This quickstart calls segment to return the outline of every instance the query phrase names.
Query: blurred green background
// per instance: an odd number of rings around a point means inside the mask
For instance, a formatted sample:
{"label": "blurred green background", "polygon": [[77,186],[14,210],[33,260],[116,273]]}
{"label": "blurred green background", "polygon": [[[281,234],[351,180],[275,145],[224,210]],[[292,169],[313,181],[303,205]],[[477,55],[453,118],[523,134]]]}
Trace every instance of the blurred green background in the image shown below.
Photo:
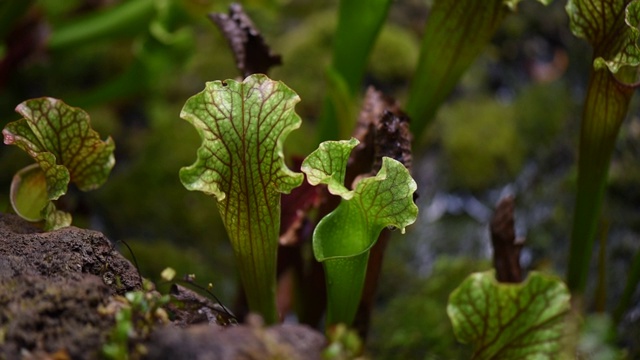
{"label": "blurred green background", "polygon": [[[506,192],[518,196],[517,233],[528,238],[523,257],[525,267],[564,273],[575,178],[573,167],[581,109],[590,57],[587,45],[570,35],[562,1],[548,7],[526,0],[508,17],[484,53],[474,62],[429,129],[425,142],[416,145],[414,176],[419,184],[420,217],[405,236],[392,239],[385,261],[368,347],[373,358],[391,359],[400,357],[434,359],[463,358],[466,350],[455,342],[445,311],[448,295],[470,272],[488,268],[490,252],[487,225],[494,204]],[[194,162],[199,140],[196,131],[178,116],[185,99],[202,90],[206,81],[238,77],[227,42],[205,15],[210,12],[228,12],[229,1],[197,0],[36,0],[20,2],[4,0],[0,5],[0,127],[19,118],[13,109],[25,99],[50,95],[89,112],[94,127],[103,137],[112,136],[116,144],[116,165],[108,182],[98,190],[84,194],[73,189],[60,201],[74,215],[74,225],[103,231],[113,241],[125,241],[133,248],[143,275],[156,280],[164,267],[171,266],[181,274],[196,274],[200,283],[211,283],[224,304],[233,304],[237,286],[233,256],[212,198],[186,190],[179,181],[178,170]],[[287,0],[254,0],[241,2],[270,45],[283,59],[283,65],[272,70],[270,77],[284,81],[303,98],[296,109],[304,120],[302,128],[292,133],[285,144],[287,155],[307,155],[314,147],[313,139],[325,92],[325,69],[330,62],[332,41],[337,19],[337,1]],[[608,202],[604,213],[610,228],[607,279],[624,278],[632,254],[640,248],[639,184],[640,124],[636,105],[623,129],[612,165]],[[362,88],[372,84],[404,102],[418,57],[420,36],[431,5],[429,0],[394,0],[389,16],[374,48]],[[12,212],[8,199],[10,181],[14,173],[31,162],[28,156],[14,147],[0,145],[0,212]],[[613,308],[624,284],[609,280],[607,307]],[[640,333],[637,322],[627,325],[628,334]]]}

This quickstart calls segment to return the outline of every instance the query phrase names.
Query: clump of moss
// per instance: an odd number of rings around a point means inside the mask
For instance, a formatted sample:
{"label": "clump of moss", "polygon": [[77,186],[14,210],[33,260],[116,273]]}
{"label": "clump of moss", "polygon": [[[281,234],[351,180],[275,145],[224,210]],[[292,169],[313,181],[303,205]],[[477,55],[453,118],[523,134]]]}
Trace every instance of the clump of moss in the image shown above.
{"label": "clump of moss", "polygon": [[[146,349],[140,342],[149,338],[153,330],[158,326],[169,323],[168,313],[163,308],[170,300],[169,295],[162,295],[152,290],[153,286],[148,282],[145,291],[135,291],[126,293],[124,297],[116,297],[115,302],[110,304],[110,308],[101,308],[104,314],[113,313],[116,321],[115,325],[111,331],[108,341],[103,345],[102,352],[106,359],[125,359],[131,357],[135,359],[140,358],[146,353]],[[138,343],[131,349],[132,343]]]}
{"label": "clump of moss", "polygon": [[368,347],[376,359],[396,359],[400,358],[423,359],[461,359],[470,358],[469,350],[457,343],[453,334],[452,326],[446,314],[446,305],[450,293],[472,272],[486,269],[490,266],[488,262],[459,258],[442,257],[437,260],[429,277],[411,282],[410,290],[399,296],[395,296],[373,319],[372,332],[368,342]]}
{"label": "clump of moss", "polygon": [[[319,113],[325,92],[326,69],[331,64],[333,49],[333,39],[336,26],[336,14],[335,9],[315,14],[306,19],[299,25],[280,38],[272,42],[274,49],[282,54],[283,60],[283,66],[274,68],[272,74],[274,79],[282,80],[299,94],[304,101],[296,106],[296,110],[304,117],[314,117]],[[419,44],[417,39],[407,30],[395,25],[386,25],[381,31],[371,54],[368,69],[369,74],[377,81],[387,84],[408,81],[415,70],[419,53]]]}
{"label": "clump of moss", "polygon": [[516,126],[522,143],[528,154],[534,154],[539,150],[547,149],[551,145],[565,125],[567,119],[570,114],[572,104],[569,92],[563,82],[555,82],[551,83],[544,83],[534,84],[522,90],[515,102]]}
{"label": "clump of moss", "polygon": [[392,24],[387,24],[381,31],[371,54],[368,66],[368,70],[375,79],[387,84],[391,84],[397,82],[406,82],[410,79],[416,68],[419,54],[419,42],[411,32],[406,29]]}
{"label": "clump of moss", "polygon": [[284,82],[298,94],[304,101],[296,105],[296,111],[304,118],[314,117],[319,114],[325,92],[325,70],[331,64],[333,36],[336,26],[336,14],[334,10],[313,14],[303,22],[275,41],[272,45],[276,52],[282,53],[283,65],[273,69],[271,77]]}
{"label": "clump of moss", "polygon": [[485,97],[460,100],[442,109],[437,119],[446,163],[445,167],[450,175],[449,182],[454,187],[460,187],[475,190],[482,189],[514,176],[520,169],[524,160],[525,150],[519,139],[514,108],[512,105],[500,103],[494,99]]}

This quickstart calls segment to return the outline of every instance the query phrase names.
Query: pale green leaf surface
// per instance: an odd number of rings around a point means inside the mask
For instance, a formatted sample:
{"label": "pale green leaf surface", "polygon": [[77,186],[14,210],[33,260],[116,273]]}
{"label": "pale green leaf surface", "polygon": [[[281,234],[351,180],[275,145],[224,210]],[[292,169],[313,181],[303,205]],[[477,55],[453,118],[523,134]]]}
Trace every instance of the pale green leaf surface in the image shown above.
{"label": "pale green leaf surface", "polygon": [[50,231],[66,227],[71,225],[72,220],[72,216],[68,213],[63,211],[57,210],[53,202],[49,202],[42,211],[43,216],[45,221],[45,230]]}
{"label": "pale green leaf surface", "polygon": [[323,264],[327,280],[327,290],[328,304],[326,321],[328,325],[339,323],[350,324],[354,319],[362,293],[370,249],[376,242],[382,229],[387,226],[399,227],[403,233],[405,227],[415,222],[418,210],[412,199],[417,186],[405,166],[399,162],[387,157],[383,157],[381,168],[375,177],[365,178],[356,183],[354,190],[349,191],[344,184],[346,167],[351,150],[359,143],[353,138],[348,141],[326,141],[303,161],[301,169],[307,176],[307,180],[311,185],[327,184],[330,192],[343,198],[336,209],[320,220],[313,233],[313,249],[315,258]]}
{"label": "pale green leaf surface", "polygon": [[594,67],[598,69],[606,67],[613,73],[617,73],[622,66],[640,66],[640,50],[638,43],[640,16],[640,6],[638,0],[568,0],[566,10],[569,16],[571,29],[574,34],[588,41],[594,47]]}
{"label": "pale green leaf surface", "polygon": [[570,308],[570,295],[567,288],[559,279],[533,271],[524,282],[519,284],[498,283],[495,279],[495,272],[491,271],[472,274],[451,294],[447,311],[454,327],[455,335],[460,342],[471,344],[474,348],[474,359],[556,359],[561,349],[561,341],[564,334],[565,316]]}
{"label": "pale green leaf surface", "polygon": [[280,193],[288,193],[303,182],[303,174],[293,172],[286,167],[283,158],[283,143],[289,133],[300,126],[301,121],[293,108],[300,99],[297,94],[281,82],[274,81],[262,74],[254,74],[239,82],[232,80],[208,82],[204,90],[187,100],[181,112],[181,117],[191,123],[197,130],[202,140],[195,163],[180,170],[180,179],[187,189],[201,191],[215,196],[238,263],[239,271],[251,310],[260,313],[268,324],[278,320],[275,305],[276,258],[280,221]]}
{"label": "pale green leaf surface", "polygon": [[332,141],[327,141],[320,144],[318,149],[312,152],[303,162],[300,169],[306,174],[307,180],[311,185],[326,184],[330,193],[349,200],[354,194],[346,188],[344,183],[347,163],[350,154],[353,148],[358,145],[359,141],[352,137],[350,140]]}
{"label": "pale green leaf surface", "polygon": [[640,18],[638,0],[568,0],[566,7],[573,33],[589,42],[593,48],[593,68],[591,72],[584,105],[580,139],[578,162],[578,173],[569,258],[567,270],[567,283],[573,294],[585,293],[592,256],[593,243],[596,237],[607,181],[607,175],[619,128],[626,117],[635,86],[621,86],[621,82],[629,85],[637,83],[637,70],[640,63],[640,52],[637,45],[638,35],[637,25]]}
{"label": "pale green leaf surface", "polygon": [[380,170],[375,177],[366,178],[357,183],[350,199],[344,197],[339,206],[331,213],[322,219],[315,229],[313,240],[314,253],[319,262],[331,258],[357,256],[369,250],[375,243],[381,230],[386,226],[399,228],[403,234],[405,227],[415,222],[419,210],[413,201],[413,194],[418,187],[406,168],[398,161],[385,157]]}

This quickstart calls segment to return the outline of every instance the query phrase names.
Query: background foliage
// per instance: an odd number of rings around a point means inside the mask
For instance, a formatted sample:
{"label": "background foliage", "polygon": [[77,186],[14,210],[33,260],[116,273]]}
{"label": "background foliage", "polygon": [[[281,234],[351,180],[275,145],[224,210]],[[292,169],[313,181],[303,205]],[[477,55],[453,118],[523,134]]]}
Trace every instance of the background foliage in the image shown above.
{"label": "background foliage", "polygon": [[[490,251],[486,226],[494,204],[503,193],[514,193],[518,196],[517,231],[528,239],[522,257],[525,268],[564,273],[575,181],[575,153],[582,101],[591,62],[588,45],[570,34],[563,1],[556,1],[548,7],[526,0],[515,14],[508,15],[489,44],[462,79],[416,148],[414,178],[418,181],[420,217],[404,238],[393,239],[387,254],[369,346],[376,358],[393,358],[400,353],[431,358],[459,358],[465,351],[455,344],[445,313],[447,295],[472,270],[482,270]],[[213,282],[214,290],[225,303],[233,303],[237,282],[230,247],[213,201],[197,193],[185,191],[178,177],[179,168],[191,162],[199,143],[197,133],[178,116],[186,98],[202,90],[204,81],[236,77],[237,72],[225,41],[204,14],[211,12],[227,12],[229,1],[197,0],[136,0],[110,33],[78,36],[78,26],[108,27],[110,19],[98,16],[120,6],[125,2],[100,0],[0,2],[0,127],[20,117],[12,109],[23,100],[44,95],[64,99],[70,105],[83,107],[91,116],[93,126],[103,137],[112,136],[116,144],[116,165],[106,186],[87,194],[72,189],[59,205],[74,213],[74,225],[103,231],[110,239],[126,241],[132,246],[144,275],[153,278],[168,264],[182,274],[195,273],[203,283]],[[313,139],[322,110],[326,87],[325,68],[330,64],[334,30],[337,19],[337,1],[286,0],[247,0],[242,3],[274,50],[283,55],[283,65],[272,72],[271,77],[285,82],[303,98],[297,109],[304,121],[301,129],[291,134],[284,146],[288,155],[306,155],[314,148]],[[622,126],[612,163],[604,220],[608,225],[607,272],[598,274],[606,279],[605,309],[616,307],[630,263],[640,247],[639,187],[640,119],[636,109]],[[375,85],[406,103],[408,88],[417,60],[421,36],[431,1],[423,0],[393,1],[390,14],[372,51],[364,82]],[[0,212],[11,212],[7,193],[12,175],[31,161],[14,147],[0,146],[0,195]],[[637,290],[631,308],[622,315],[618,344],[630,346],[639,336],[639,301]],[[586,290],[593,294],[597,280],[595,275]]]}

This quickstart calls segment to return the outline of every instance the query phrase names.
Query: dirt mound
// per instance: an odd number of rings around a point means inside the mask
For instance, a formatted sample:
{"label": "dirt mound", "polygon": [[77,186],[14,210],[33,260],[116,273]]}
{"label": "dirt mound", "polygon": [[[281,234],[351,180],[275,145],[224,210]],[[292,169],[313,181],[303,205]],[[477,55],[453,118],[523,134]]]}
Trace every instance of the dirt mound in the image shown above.
{"label": "dirt mound", "polygon": [[47,233],[13,215],[0,214],[0,336],[0,356],[9,359],[32,356],[41,357],[46,353],[65,353],[73,358],[97,358],[99,350],[114,322],[112,318],[101,315],[97,310],[101,305],[106,306],[111,296],[140,288],[139,277],[134,267],[114,249],[109,240],[100,233],[71,227]]}
{"label": "dirt mound", "polygon": [[[100,359],[101,350],[115,323],[113,315],[100,310],[112,303],[115,296],[141,289],[140,279],[135,267],[119,254],[105,236],[98,232],[70,227],[46,233],[15,216],[0,213],[0,359]],[[281,325],[268,328],[243,325],[225,328],[215,325],[178,323],[178,319],[203,317],[196,314],[174,314],[177,323],[158,327],[144,343],[149,359],[262,359],[274,357],[292,359],[319,359],[325,340],[321,334],[310,328],[298,325]],[[201,312],[201,308],[195,307],[193,312]]]}

